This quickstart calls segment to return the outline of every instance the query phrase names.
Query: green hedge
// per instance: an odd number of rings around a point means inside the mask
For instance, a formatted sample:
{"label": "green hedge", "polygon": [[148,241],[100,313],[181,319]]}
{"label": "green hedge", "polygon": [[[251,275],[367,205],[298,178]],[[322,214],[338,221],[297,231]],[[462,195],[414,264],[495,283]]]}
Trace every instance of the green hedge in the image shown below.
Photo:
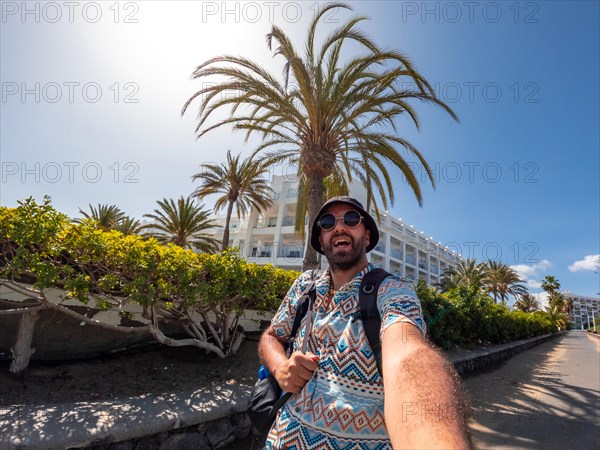
{"label": "green hedge", "polygon": [[449,350],[458,347],[470,347],[480,345],[503,343],[532,337],[558,331],[557,325],[553,323],[545,312],[525,313],[521,311],[512,311],[506,306],[494,303],[492,299],[486,294],[477,289],[469,289],[462,287],[453,289],[443,294],[428,286],[421,279],[417,286],[417,293],[421,301],[425,320],[428,327],[428,334],[433,343],[444,349]]}
{"label": "green hedge", "polygon": [[[277,268],[271,265],[260,266],[248,263],[231,250],[218,254],[199,254],[171,244],[162,245],[156,239],[101,230],[92,219],[75,224],[53,208],[48,197],[40,205],[30,198],[20,202],[17,208],[0,207],[0,282],[22,291],[32,284],[41,306],[56,309],[62,307],[47,301],[44,292],[50,288],[57,287],[66,290],[66,297],[75,299],[84,304],[93,301],[94,308],[121,310],[123,303],[136,303],[142,306],[148,317],[177,323],[194,339],[193,343],[223,356],[231,353],[233,346],[239,346],[238,318],[249,308],[268,310],[276,309],[298,273]],[[159,331],[160,324],[153,319],[154,327]]]}
{"label": "green hedge", "polygon": [[[117,308],[122,299],[139,304],[168,319],[182,321],[195,339],[212,342],[210,349],[223,355],[228,354],[236,333],[237,319],[247,307],[274,311],[299,273],[262,265],[246,263],[233,249],[220,254],[198,254],[173,245],[161,245],[154,239],[131,235],[125,236],[117,231],[102,231],[91,220],[76,224],[54,209],[47,198],[40,206],[31,198],[21,202],[18,208],[0,207],[0,278],[18,280],[31,284],[41,292],[50,287],[64,288],[68,296],[84,303],[95,297],[95,306],[106,309]],[[557,331],[557,326],[546,313],[539,311],[533,314],[509,310],[506,306],[495,304],[489,296],[477,289],[456,288],[442,295],[422,281],[417,284],[417,293],[421,301],[430,339],[441,348],[448,349],[486,344],[497,344]],[[217,316],[217,328],[210,330],[213,336],[202,336],[209,312]],[[194,319],[190,313],[198,314],[202,319]]]}

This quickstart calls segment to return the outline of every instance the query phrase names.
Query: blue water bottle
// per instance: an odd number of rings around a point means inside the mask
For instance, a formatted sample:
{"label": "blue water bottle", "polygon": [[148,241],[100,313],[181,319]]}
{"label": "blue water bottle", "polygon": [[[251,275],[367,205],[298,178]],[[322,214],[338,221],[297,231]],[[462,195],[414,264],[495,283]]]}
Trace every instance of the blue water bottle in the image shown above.
{"label": "blue water bottle", "polygon": [[262,380],[268,377],[269,376],[269,372],[267,368],[263,365],[261,365],[258,374],[259,380]]}

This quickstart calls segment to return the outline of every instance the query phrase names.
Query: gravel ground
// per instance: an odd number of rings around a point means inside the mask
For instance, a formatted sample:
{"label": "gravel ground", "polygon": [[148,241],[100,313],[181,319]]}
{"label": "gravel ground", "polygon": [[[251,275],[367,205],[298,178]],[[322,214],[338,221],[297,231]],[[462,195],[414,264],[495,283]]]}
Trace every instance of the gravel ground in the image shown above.
{"label": "gravel ground", "polygon": [[193,390],[213,384],[225,382],[233,383],[245,382],[251,384],[256,379],[259,366],[256,341],[246,339],[236,355],[223,359],[194,347],[162,347],[158,349],[134,354],[125,354],[114,357],[54,364],[32,362],[21,381],[13,378],[9,372],[9,362],[0,362],[0,405],[60,403],[68,403],[86,401],[100,401],[148,394],[157,395],[163,393]]}

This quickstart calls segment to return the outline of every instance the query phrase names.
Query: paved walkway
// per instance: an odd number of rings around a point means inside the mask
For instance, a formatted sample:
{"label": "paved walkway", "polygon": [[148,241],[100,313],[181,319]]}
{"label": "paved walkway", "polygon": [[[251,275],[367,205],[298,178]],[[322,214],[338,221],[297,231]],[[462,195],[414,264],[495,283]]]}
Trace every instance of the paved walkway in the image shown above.
{"label": "paved walkway", "polygon": [[473,422],[471,427],[476,449],[578,449],[585,450],[600,449],[600,339],[586,332],[573,331],[513,357],[495,369],[469,377],[464,381],[472,397]]}

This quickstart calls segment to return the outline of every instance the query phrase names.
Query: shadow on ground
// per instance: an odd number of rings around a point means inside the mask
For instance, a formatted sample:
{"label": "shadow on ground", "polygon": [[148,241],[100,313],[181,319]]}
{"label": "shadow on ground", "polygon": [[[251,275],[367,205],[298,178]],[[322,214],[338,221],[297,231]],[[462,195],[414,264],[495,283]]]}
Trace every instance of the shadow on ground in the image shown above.
{"label": "shadow on ground", "polygon": [[231,385],[184,393],[137,397],[133,399],[108,402],[68,404],[22,405],[0,407],[0,448],[54,448],[57,443],[71,447],[81,447],[138,438],[217,419],[245,411],[251,386]]}
{"label": "shadow on ground", "polygon": [[571,332],[516,356],[498,366],[494,370],[467,378],[465,384],[472,397],[472,431],[476,448],[545,449],[559,449],[576,448],[585,449],[600,448],[600,355],[597,342],[582,333]]}

